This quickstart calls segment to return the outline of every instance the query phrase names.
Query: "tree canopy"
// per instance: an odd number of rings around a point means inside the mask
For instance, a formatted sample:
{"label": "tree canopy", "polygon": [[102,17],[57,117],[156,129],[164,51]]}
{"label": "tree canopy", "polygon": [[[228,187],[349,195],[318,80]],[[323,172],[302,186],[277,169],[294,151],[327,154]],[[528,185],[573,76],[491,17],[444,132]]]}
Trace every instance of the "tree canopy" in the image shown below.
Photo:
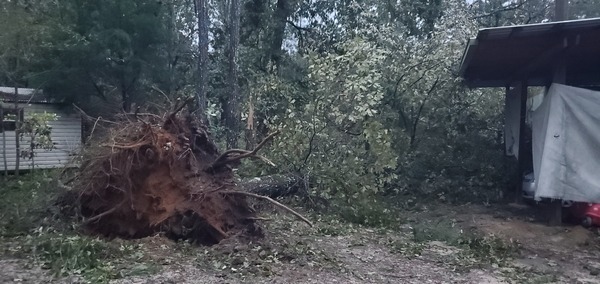
{"label": "tree canopy", "polygon": [[[167,103],[188,96],[198,97],[196,107],[210,124],[214,136],[230,145],[250,146],[277,128],[283,133],[271,147],[273,161],[280,167],[257,166],[244,168],[241,174],[296,172],[310,179],[313,196],[349,200],[380,194],[405,194],[434,197],[445,200],[467,196],[487,200],[500,198],[504,187],[501,133],[503,97],[495,90],[468,90],[462,83],[457,69],[466,40],[482,27],[536,23],[550,20],[553,15],[553,0],[474,0],[363,1],[353,0],[211,0],[110,0],[98,1],[76,0],[10,0],[0,5],[0,85],[40,88],[57,99],[76,104],[92,115],[107,115],[142,108],[151,112],[167,108]],[[578,0],[571,3],[570,18],[581,18],[599,16],[598,0]]]}

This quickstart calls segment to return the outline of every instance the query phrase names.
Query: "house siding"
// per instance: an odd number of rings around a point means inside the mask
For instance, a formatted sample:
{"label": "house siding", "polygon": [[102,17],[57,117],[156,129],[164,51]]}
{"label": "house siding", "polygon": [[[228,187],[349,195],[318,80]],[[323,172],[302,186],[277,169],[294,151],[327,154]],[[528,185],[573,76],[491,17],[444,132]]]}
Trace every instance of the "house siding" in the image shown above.
{"label": "house siding", "polygon": [[[73,155],[77,153],[81,146],[81,120],[78,114],[70,114],[60,109],[57,105],[47,104],[20,104],[19,107],[24,109],[24,118],[30,117],[32,113],[44,113],[42,112],[55,113],[58,115],[58,120],[49,122],[52,127],[51,137],[56,148],[49,150],[37,149],[34,159],[35,168],[52,168],[72,165]],[[6,131],[6,148],[7,166],[8,170],[15,170],[16,164],[16,154],[15,131]],[[28,159],[21,159],[19,169],[32,169],[32,161]],[[2,149],[2,142],[0,145],[0,169],[4,169],[4,155]],[[28,147],[29,142],[27,138],[23,138],[20,142],[22,149]],[[2,103],[6,107],[12,107],[15,105],[8,103]],[[0,143],[2,138],[2,134],[0,134]]]}

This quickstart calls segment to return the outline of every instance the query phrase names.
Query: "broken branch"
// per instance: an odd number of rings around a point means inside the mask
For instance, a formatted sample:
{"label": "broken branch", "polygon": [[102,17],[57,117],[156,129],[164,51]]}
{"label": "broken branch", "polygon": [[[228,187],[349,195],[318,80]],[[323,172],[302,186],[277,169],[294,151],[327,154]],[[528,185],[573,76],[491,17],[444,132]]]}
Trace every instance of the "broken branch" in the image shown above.
{"label": "broken branch", "polygon": [[237,194],[244,195],[268,201],[277,206],[289,212],[301,220],[306,223],[311,227],[315,226],[306,218],[292,209],[276,201],[269,197],[256,194],[247,192],[237,191],[224,191],[221,193],[228,194]]}
{"label": "broken branch", "polygon": [[184,102],[173,111],[170,116],[172,117],[176,115],[178,113],[187,105],[192,102],[194,98],[192,97],[188,97]]}
{"label": "broken branch", "polygon": [[95,122],[100,121],[111,124],[117,124],[116,122],[103,119],[100,117],[98,117],[96,118],[89,115],[75,104],[72,104],[75,109],[87,120],[92,121],[96,120],[97,121]]}
{"label": "broken branch", "polygon": [[86,224],[88,224],[101,218],[112,213],[117,210],[118,207],[122,206],[125,202],[125,200],[123,200],[123,201],[111,209],[108,210],[102,213],[88,219],[83,222],[84,226]]}
{"label": "broken branch", "polygon": [[[243,158],[254,157],[258,158],[270,165],[274,166],[276,165],[266,158],[255,154],[263,147],[264,147],[267,142],[273,139],[273,137],[279,134],[279,129],[266,137],[251,151],[244,150],[238,149],[231,149],[226,151],[217,158],[212,164],[209,168],[211,169],[243,159]],[[236,153],[239,155],[228,158],[229,154],[234,154]]]}
{"label": "broken branch", "polygon": [[146,142],[143,142],[139,143],[130,145],[126,145],[112,144],[114,145],[106,144],[102,144],[99,146],[104,147],[105,147],[121,149],[132,149],[139,148],[146,145],[148,145],[150,144]]}
{"label": "broken branch", "polygon": [[238,153],[242,155],[247,154],[251,156],[248,157],[250,157],[259,159],[265,163],[273,167],[277,166],[271,161],[267,158],[261,155],[253,154],[255,155],[250,155],[251,154],[251,151],[239,149],[231,149],[225,152],[229,154]]}
{"label": "broken branch", "polygon": [[272,219],[271,218],[255,217],[250,217],[246,218],[247,220],[260,221],[272,221]]}

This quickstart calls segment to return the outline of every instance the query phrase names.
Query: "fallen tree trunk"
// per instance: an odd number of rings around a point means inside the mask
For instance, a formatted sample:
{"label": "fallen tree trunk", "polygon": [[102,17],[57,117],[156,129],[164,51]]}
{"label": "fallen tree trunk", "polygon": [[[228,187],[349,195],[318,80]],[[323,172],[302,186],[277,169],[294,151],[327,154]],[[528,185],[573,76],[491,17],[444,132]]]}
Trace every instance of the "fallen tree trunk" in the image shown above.
{"label": "fallen tree trunk", "polygon": [[308,182],[303,177],[298,174],[276,174],[265,176],[252,178],[241,181],[239,185],[240,190],[274,198],[296,195],[297,194],[304,194],[308,187]]}

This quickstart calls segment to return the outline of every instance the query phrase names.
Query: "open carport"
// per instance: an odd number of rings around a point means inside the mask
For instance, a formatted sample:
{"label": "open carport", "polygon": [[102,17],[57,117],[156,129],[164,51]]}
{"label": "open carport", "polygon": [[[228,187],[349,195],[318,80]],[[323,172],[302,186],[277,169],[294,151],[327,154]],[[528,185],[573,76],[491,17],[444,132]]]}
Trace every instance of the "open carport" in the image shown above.
{"label": "open carport", "polygon": [[[504,87],[506,96],[505,133],[506,154],[517,158],[519,162],[519,177],[523,179],[523,174],[535,167],[535,161],[541,159],[540,152],[532,151],[547,142],[546,137],[540,141],[540,135],[534,139],[532,146],[529,130],[528,115],[533,95],[528,93],[528,87],[536,86],[545,87],[546,91],[558,88],[563,92],[570,90],[564,85],[592,90],[600,88],[600,18],[589,19],[553,22],[481,29],[475,38],[470,39],[463,55],[460,71],[467,85],[474,88]],[[579,158],[582,164],[589,164],[591,157],[582,147],[563,147],[562,150],[574,151],[566,165],[561,165],[566,171],[561,172],[562,186],[570,186],[574,183],[563,183],[573,175],[575,161]],[[550,223],[556,224],[561,222],[561,196],[546,189],[536,191],[536,198],[554,198]],[[579,145],[585,142],[593,144],[593,138],[579,130]],[[593,182],[582,183],[577,181],[578,192],[594,190],[600,192],[600,187],[594,189],[580,188]],[[586,195],[580,195],[577,201],[595,202],[600,200],[590,197],[586,200]],[[559,113],[552,109],[548,109],[550,116],[564,115],[564,106]],[[557,172],[543,172],[534,174],[542,179]],[[590,112],[593,108],[580,108],[582,112]],[[577,123],[567,119],[561,123]],[[592,120],[596,113],[588,113]],[[590,128],[596,126],[587,122]],[[577,110],[569,110],[576,114]],[[587,179],[593,177],[586,174]],[[571,138],[574,131],[570,130]],[[545,170],[538,165],[538,169]],[[570,194],[562,196],[574,196]]]}

